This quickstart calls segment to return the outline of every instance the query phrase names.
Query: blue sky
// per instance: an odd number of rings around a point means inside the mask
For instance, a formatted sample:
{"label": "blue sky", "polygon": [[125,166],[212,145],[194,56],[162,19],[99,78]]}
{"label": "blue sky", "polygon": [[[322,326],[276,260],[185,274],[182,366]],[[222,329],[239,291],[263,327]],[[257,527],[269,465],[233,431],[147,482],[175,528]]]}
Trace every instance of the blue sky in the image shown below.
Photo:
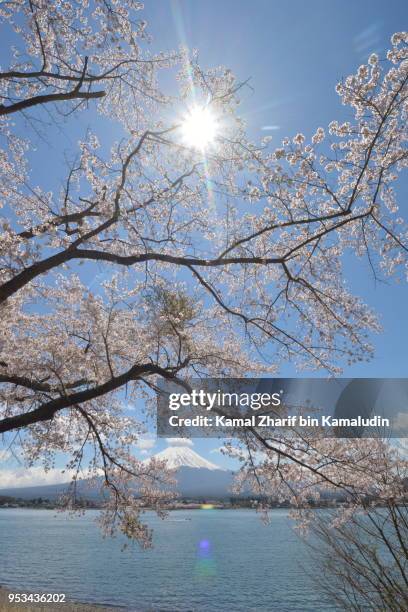
{"label": "blue sky", "polygon": [[[229,67],[243,80],[249,77],[253,92],[246,95],[241,110],[246,119],[250,134],[255,138],[270,133],[277,146],[285,135],[293,136],[298,130],[310,137],[319,125],[325,127],[332,119],[350,118],[350,111],[342,106],[335,91],[337,81],[351,73],[375,51],[384,57],[392,33],[408,28],[408,4],[403,1],[365,1],[355,2],[340,0],[291,1],[257,0],[250,2],[227,0],[209,0],[203,1],[174,0],[145,3],[152,36],[163,47],[171,48],[180,43],[199,49],[200,62],[207,66],[223,64]],[[350,287],[378,312],[384,333],[371,339],[375,346],[375,359],[370,363],[345,368],[344,377],[408,377],[408,361],[406,355],[408,343],[408,326],[407,319],[408,289],[406,283],[391,281],[375,284],[367,261],[346,261],[346,274]],[[195,450],[223,465],[227,461],[218,454],[208,454],[215,441],[195,440]],[[408,193],[407,176],[401,178],[399,187],[402,212]],[[299,375],[290,364],[283,364],[280,374],[286,376]],[[279,128],[266,132],[265,125]]]}
{"label": "blue sky", "polygon": [[[249,132],[254,139],[270,134],[277,146],[284,136],[302,132],[310,136],[319,125],[324,127],[333,119],[350,118],[350,110],[341,106],[335,91],[337,81],[354,71],[374,51],[384,56],[393,32],[408,29],[408,3],[404,0],[367,0],[356,2],[341,0],[285,1],[269,0],[153,0],[146,2],[144,17],[148,22],[155,50],[171,49],[181,44],[198,49],[201,63],[205,66],[226,65],[243,80],[250,77],[253,90],[246,93],[240,111],[247,121]],[[370,363],[345,368],[344,377],[408,377],[406,350],[408,343],[408,328],[406,312],[408,293],[406,282],[389,281],[375,284],[366,261],[346,261],[347,278],[351,288],[377,311],[385,332],[373,339],[377,357]],[[195,440],[194,449],[210,460],[226,466],[231,464],[219,454],[211,453],[217,441]],[[38,164],[40,174],[58,173],[58,161],[47,155],[47,164]],[[75,131],[68,133],[64,127],[61,132],[50,133],[49,137],[57,149],[61,139],[76,139]],[[408,179],[404,177],[400,180],[399,192],[402,214],[407,201]],[[296,374],[291,364],[283,364],[280,376],[291,376]],[[167,444],[160,441],[148,451],[157,452]],[[3,47],[11,41],[3,37]]]}
{"label": "blue sky", "polygon": [[[199,49],[200,62],[205,66],[226,65],[242,80],[249,78],[253,91],[244,95],[240,112],[246,119],[249,132],[254,139],[270,134],[277,147],[284,136],[292,136],[300,130],[309,138],[319,126],[326,127],[332,120],[352,117],[350,110],[342,106],[335,91],[335,85],[341,78],[353,73],[373,51],[384,57],[392,34],[408,28],[408,4],[403,0],[384,2],[380,0],[355,2],[340,0],[313,0],[309,2],[293,0],[289,3],[275,0],[254,0],[250,3],[239,0],[156,0],[145,4],[145,15],[156,47],[170,49],[180,44]],[[408,343],[408,327],[406,313],[408,290],[406,283],[388,279],[376,285],[366,260],[357,261],[345,261],[347,279],[352,290],[362,296],[379,314],[385,333],[372,339],[376,348],[376,359],[370,363],[345,368],[344,376],[408,377],[406,350]],[[408,176],[401,176],[398,187],[402,214],[408,195]],[[289,363],[281,369],[281,375],[296,375],[293,367]],[[274,130],[264,130],[271,125]]]}

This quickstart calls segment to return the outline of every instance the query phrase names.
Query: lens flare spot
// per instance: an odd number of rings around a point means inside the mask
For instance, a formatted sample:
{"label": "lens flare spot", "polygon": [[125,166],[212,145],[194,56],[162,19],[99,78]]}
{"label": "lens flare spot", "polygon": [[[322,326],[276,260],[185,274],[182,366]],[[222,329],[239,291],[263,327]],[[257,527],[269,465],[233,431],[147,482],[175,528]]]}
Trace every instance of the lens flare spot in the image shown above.
{"label": "lens flare spot", "polygon": [[195,574],[197,578],[202,579],[206,579],[211,578],[217,575],[217,568],[214,559],[204,559],[199,561],[195,568]]}
{"label": "lens flare spot", "polygon": [[215,560],[213,557],[211,541],[205,538],[200,540],[199,539],[197,550],[197,558],[195,566],[195,575],[198,579],[203,580],[203,579],[208,580],[208,579],[216,576],[217,572],[217,568]]}

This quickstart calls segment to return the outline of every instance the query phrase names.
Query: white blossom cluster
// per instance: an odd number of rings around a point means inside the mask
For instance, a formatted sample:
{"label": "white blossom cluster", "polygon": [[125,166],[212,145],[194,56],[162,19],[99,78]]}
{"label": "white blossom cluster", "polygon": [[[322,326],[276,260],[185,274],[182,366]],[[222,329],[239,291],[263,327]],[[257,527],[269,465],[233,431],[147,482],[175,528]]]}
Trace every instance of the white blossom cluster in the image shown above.
{"label": "white blossom cluster", "polygon": [[[69,469],[81,476],[99,477],[111,494],[105,516],[105,528],[119,525],[126,535],[147,543],[150,535],[139,519],[142,503],[159,508],[169,497],[165,465],[153,461],[149,467],[135,460],[133,450],[144,424],[125,415],[123,396],[129,401],[147,398],[161,380],[196,376],[243,376],[277,372],[283,360],[293,360],[299,367],[339,374],[343,364],[371,358],[370,333],[381,330],[375,315],[347,286],[343,273],[344,252],[367,257],[374,274],[407,273],[407,226],[398,208],[395,181],[407,164],[408,34],[395,34],[385,63],[375,55],[336,88],[343,104],[351,108],[355,119],[318,128],[309,143],[301,132],[274,150],[266,138],[259,144],[248,141],[238,105],[245,86],[224,66],[203,71],[194,52],[151,54],[140,2],[103,1],[20,0],[0,3],[0,19],[18,41],[11,52],[9,65],[0,68],[0,433],[24,431],[20,444],[29,464],[41,458],[48,468],[57,452],[70,453]],[[376,487],[384,495],[398,491],[398,483],[377,484],[397,458],[379,442],[359,444],[318,438],[266,441],[255,430],[241,442],[242,478],[280,498],[287,496],[302,502],[321,486],[353,486],[353,491]],[[37,181],[29,166],[46,118],[75,122],[88,108],[97,117],[77,146],[60,189]],[[185,144],[180,136],[184,110],[197,99],[217,117],[218,135],[205,151]],[[101,121],[120,131],[120,139],[102,147]],[[161,72],[176,80],[178,95],[161,90]],[[261,448],[263,459],[253,462]],[[379,470],[370,473],[373,460]]]}

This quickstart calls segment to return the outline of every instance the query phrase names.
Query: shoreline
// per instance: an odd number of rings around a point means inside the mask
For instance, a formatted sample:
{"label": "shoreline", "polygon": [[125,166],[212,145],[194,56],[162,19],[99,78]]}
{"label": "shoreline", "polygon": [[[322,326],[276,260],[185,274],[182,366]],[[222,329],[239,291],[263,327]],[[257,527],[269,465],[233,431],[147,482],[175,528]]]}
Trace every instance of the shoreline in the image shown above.
{"label": "shoreline", "polygon": [[0,585],[0,612],[9,612],[13,610],[24,610],[27,612],[49,612],[52,610],[61,610],[61,612],[123,612],[126,608],[106,605],[102,604],[86,603],[79,602],[68,600],[63,603],[33,603],[29,602],[25,603],[10,603],[7,596],[11,593],[25,593],[29,595],[30,591],[21,589],[12,589],[9,587]]}

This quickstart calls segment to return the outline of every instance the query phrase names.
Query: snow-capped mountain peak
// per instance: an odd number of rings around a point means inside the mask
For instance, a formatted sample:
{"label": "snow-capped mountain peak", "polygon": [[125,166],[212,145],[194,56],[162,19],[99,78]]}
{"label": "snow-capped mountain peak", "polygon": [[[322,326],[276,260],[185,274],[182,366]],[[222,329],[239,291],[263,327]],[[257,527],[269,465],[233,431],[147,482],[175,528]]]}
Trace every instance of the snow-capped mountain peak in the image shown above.
{"label": "snow-capped mountain peak", "polygon": [[[190,448],[182,446],[171,446],[154,455],[154,458],[158,460],[166,460],[168,468],[173,469],[177,469],[181,467],[200,468],[204,468],[210,470],[221,470],[223,469],[202,457]],[[147,458],[146,462],[150,460]]]}

